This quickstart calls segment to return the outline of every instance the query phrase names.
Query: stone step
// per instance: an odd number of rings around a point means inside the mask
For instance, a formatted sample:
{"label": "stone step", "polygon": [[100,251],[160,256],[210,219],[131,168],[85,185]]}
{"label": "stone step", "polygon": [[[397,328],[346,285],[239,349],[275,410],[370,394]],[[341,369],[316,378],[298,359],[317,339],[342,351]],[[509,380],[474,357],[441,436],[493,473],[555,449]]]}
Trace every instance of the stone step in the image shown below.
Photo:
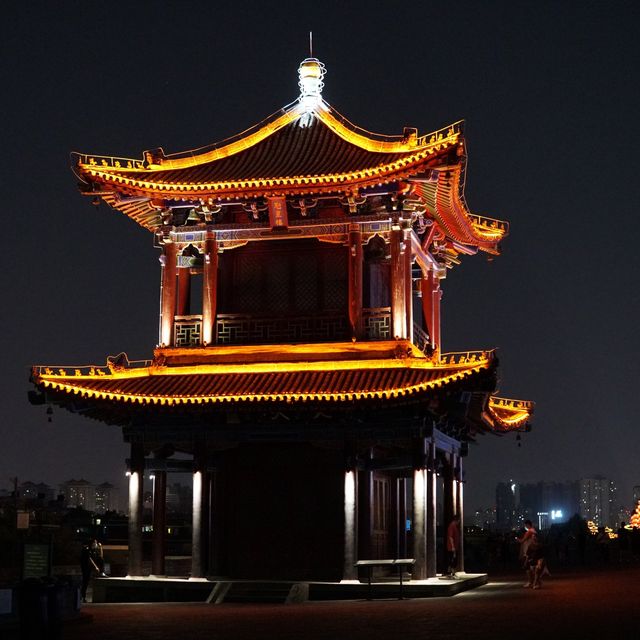
{"label": "stone step", "polygon": [[295,583],[289,582],[259,582],[250,581],[246,582],[232,582],[224,594],[221,601],[227,603],[284,603],[290,600],[290,595],[292,591],[297,592],[298,590],[294,589]]}

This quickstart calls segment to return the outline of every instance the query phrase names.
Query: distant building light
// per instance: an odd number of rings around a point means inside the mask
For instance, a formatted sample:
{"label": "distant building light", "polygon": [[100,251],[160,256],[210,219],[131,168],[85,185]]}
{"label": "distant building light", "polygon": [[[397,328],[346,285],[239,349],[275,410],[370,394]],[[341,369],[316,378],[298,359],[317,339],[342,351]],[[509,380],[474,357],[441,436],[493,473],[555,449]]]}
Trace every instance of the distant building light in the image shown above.
{"label": "distant building light", "polygon": [[560,519],[563,517],[563,513],[562,510],[558,510],[552,510],[551,513],[551,519],[553,520]]}

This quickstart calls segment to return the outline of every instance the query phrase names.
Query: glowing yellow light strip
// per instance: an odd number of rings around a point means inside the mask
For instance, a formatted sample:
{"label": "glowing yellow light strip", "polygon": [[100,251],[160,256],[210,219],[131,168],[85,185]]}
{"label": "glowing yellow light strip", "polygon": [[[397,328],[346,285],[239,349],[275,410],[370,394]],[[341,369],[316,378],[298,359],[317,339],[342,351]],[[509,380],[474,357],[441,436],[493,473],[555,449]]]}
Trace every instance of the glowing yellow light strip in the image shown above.
{"label": "glowing yellow light strip", "polygon": [[531,401],[509,399],[496,396],[491,396],[489,400],[489,406],[496,409],[519,409],[531,411],[535,405],[535,403]]}
{"label": "glowing yellow light strip", "polygon": [[460,139],[461,135],[460,131],[456,131],[457,123],[448,127],[446,137],[440,131],[425,135],[414,141],[401,140],[397,141],[385,141],[372,139],[349,128],[337,119],[327,110],[318,110],[315,115],[328,127],[341,138],[367,151],[385,153],[400,153],[430,150],[438,150],[446,146],[450,146],[457,143]]}
{"label": "glowing yellow light strip", "polygon": [[165,195],[175,192],[206,192],[217,191],[221,192],[241,189],[272,188],[291,186],[319,186],[370,180],[374,180],[384,175],[389,175],[407,168],[426,159],[430,155],[435,153],[435,149],[425,149],[409,156],[399,158],[387,164],[339,174],[329,174],[310,176],[301,176],[267,177],[255,179],[245,179],[221,182],[197,183],[165,183],[120,176],[117,172],[91,167],[83,167],[92,178],[100,178],[107,182],[161,193]]}
{"label": "glowing yellow light strip", "polygon": [[451,370],[464,370],[474,366],[486,367],[491,359],[486,353],[484,357],[462,362],[436,362],[427,358],[377,359],[333,361],[273,362],[214,364],[206,364],[179,366],[152,366],[147,368],[125,369],[102,375],[78,374],[72,376],[62,369],[57,373],[38,374],[44,380],[54,380],[72,377],[77,380],[114,379],[126,379],[141,378],[149,376],[174,375],[180,376],[198,374],[243,374],[281,372],[320,371],[392,369]]}
{"label": "glowing yellow light strip", "polygon": [[521,411],[517,413],[510,417],[506,417],[502,416],[496,414],[494,409],[490,407],[490,411],[492,415],[497,421],[506,426],[512,427],[521,423],[526,420],[530,418],[530,413],[526,411]]}
{"label": "glowing yellow light strip", "polygon": [[313,392],[309,393],[291,392],[285,392],[266,394],[253,394],[206,396],[182,396],[176,397],[156,395],[141,395],[84,388],[80,386],[48,379],[42,379],[44,387],[90,398],[121,401],[143,404],[157,404],[164,405],[218,403],[244,401],[253,402],[270,401],[293,402],[300,401],[346,401],[366,399],[388,399],[406,396],[437,387],[443,386],[453,381],[458,380],[481,370],[483,366],[477,366],[429,381],[405,387],[371,391],[343,392]]}

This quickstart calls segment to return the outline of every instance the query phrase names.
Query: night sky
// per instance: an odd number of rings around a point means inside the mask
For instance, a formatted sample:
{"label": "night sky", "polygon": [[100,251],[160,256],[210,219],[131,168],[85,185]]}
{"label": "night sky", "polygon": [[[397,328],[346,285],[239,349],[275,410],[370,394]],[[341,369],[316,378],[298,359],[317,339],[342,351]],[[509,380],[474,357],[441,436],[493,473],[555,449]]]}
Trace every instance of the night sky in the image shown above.
{"label": "night sky", "polygon": [[308,31],[314,32],[314,53],[328,66],[323,97],[351,121],[371,131],[395,135],[411,125],[424,134],[464,117],[469,155],[466,195],[471,211],[511,221],[511,231],[502,256],[489,263],[483,255],[468,257],[444,280],[443,339],[445,351],[500,347],[502,396],[536,400],[535,427],[518,448],[514,437],[482,437],[467,459],[467,508],[493,505],[496,481],[572,480],[598,473],[618,481],[622,500],[630,504],[632,486],[640,483],[640,451],[637,422],[639,357],[638,144],[640,139],[638,73],[638,3],[629,2],[370,2],[230,3],[209,2],[14,2],[3,8],[0,81],[3,90],[0,185],[5,233],[1,251],[2,393],[0,397],[0,488],[9,488],[9,477],[54,484],[73,477],[123,482],[126,450],[119,429],[56,410],[49,424],[43,407],[30,407],[27,397],[30,364],[104,364],[106,355],[126,351],[131,359],[148,358],[156,342],[160,267],[150,233],[104,203],[98,210],[78,192],[68,157],[71,151],[131,157],[161,145],[167,154],[206,145],[248,128],[297,97],[297,66],[308,54]]}

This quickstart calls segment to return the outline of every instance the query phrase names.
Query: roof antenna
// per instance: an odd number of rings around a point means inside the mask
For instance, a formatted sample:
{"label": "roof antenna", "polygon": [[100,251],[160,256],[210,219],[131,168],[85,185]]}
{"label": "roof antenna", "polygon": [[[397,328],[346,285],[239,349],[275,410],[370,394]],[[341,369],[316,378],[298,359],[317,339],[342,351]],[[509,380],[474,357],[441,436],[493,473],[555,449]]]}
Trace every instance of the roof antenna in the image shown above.
{"label": "roof antenna", "polygon": [[309,57],[312,58],[313,56],[313,38],[312,31],[310,31],[309,34],[309,50],[310,54]]}

